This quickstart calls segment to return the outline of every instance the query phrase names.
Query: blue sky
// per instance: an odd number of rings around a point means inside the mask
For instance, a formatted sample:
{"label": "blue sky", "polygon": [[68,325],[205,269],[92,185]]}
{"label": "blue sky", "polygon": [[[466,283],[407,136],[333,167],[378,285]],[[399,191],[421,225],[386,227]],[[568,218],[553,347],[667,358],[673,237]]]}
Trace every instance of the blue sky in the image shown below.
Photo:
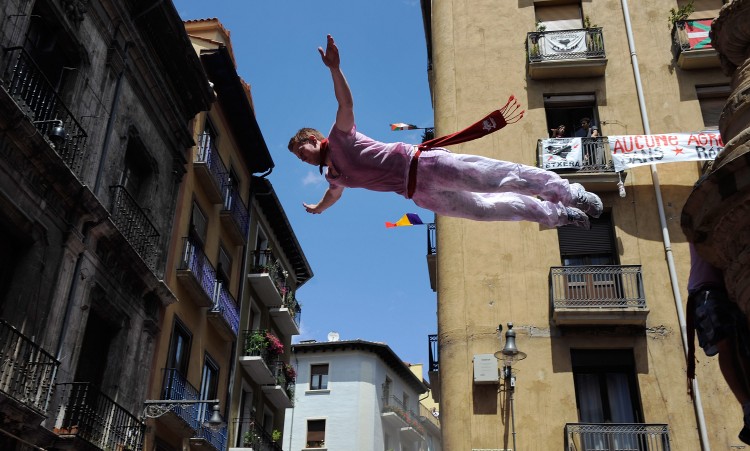
{"label": "blue sky", "polygon": [[321,0],[248,1],[242,0],[174,0],[175,7],[184,20],[216,17],[230,32],[239,74],[251,85],[258,122],[276,165],[270,178],[315,275],[297,294],[302,306],[302,333],[295,341],[307,339],[325,340],[329,332],[337,331],[342,339],[360,339],[386,342],[404,361],[427,364],[428,334],[436,333],[436,294],[430,289],[426,263],[427,235],[426,226],[385,229],[384,221],[395,221],[408,212],[418,213],[425,223],[433,221],[435,215],[392,193],[374,193],[359,189],[347,189],[339,202],[321,215],[307,214],[301,203],[316,203],[327,187],[315,167],[299,162],[286,148],[290,136],[304,125],[328,132],[334,120],[336,105],[329,71],[322,63],[316,47],[325,45],[326,34],[332,34],[340,48],[343,70],[354,94],[357,129],[377,140],[416,143],[421,140],[421,130],[391,132],[389,124],[397,121],[432,127],[433,117],[428,86],[426,47],[419,0],[390,0],[368,1]]}

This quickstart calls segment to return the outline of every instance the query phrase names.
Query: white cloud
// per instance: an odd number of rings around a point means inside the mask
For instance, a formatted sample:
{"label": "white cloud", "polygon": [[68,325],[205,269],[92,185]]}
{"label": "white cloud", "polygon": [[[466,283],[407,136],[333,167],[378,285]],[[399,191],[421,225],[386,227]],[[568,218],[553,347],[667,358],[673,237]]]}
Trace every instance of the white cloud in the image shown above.
{"label": "white cloud", "polygon": [[325,179],[319,174],[315,173],[311,171],[304,176],[302,180],[302,184],[306,186],[315,185],[321,185],[325,184]]}

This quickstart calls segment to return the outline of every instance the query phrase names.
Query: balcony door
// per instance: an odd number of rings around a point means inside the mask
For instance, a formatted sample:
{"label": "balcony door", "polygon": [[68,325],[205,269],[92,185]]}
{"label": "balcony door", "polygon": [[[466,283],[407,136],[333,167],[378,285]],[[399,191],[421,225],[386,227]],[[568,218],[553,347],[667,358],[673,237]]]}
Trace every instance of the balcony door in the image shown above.
{"label": "balcony door", "polygon": [[612,266],[617,264],[617,254],[610,213],[604,213],[599,219],[591,218],[591,231],[572,226],[566,226],[558,228],[558,234],[562,264],[571,269],[566,272],[566,299],[573,301],[592,301],[622,299],[622,284],[617,273]]}
{"label": "balcony door", "polygon": [[[205,354],[204,364],[202,374],[200,393],[200,399],[204,400],[217,398],[218,390],[218,386],[219,368],[217,363],[207,354]],[[212,406],[207,404],[198,404],[198,414],[197,419],[200,425],[201,424],[208,419],[212,412]]]}

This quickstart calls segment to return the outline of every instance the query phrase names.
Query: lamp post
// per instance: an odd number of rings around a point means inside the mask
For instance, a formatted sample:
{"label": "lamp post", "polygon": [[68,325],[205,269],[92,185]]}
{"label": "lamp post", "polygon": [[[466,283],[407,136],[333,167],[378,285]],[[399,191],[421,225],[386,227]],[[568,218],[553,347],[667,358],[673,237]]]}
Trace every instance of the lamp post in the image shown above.
{"label": "lamp post", "polygon": [[180,406],[200,404],[212,404],[212,414],[210,418],[202,423],[203,426],[209,428],[213,431],[217,431],[224,427],[226,424],[220,414],[219,399],[213,399],[209,400],[148,400],[144,401],[143,417],[148,418],[157,418],[171,411],[175,408]]}
{"label": "lamp post", "polygon": [[63,126],[63,121],[59,119],[35,121],[31,122],[36,125],[47,124],[55,124],[55,126],[50,129],[47,135],[50,140],[55,147],[56,148],[63,143],[67,136],[66,132]]}
{"label": "lamp post", "polygon": [[[511,420],[513,444],[513,450],[517,451],[516,442],[516,438],[514,414],[514,401],[515,377],[512,373],[512,366],[514,362],[525,359],[527,354],[518,350],[515,341],[516,333],[513,329],[513,323],[507,323],[508,329],[505,334],[506,340],[505,345],[501,351],[494,353],[495,357],[503,360],[503,377],[506,389],[510,394]],[[502,332],[502,325],[499,325],[497,330]]]}

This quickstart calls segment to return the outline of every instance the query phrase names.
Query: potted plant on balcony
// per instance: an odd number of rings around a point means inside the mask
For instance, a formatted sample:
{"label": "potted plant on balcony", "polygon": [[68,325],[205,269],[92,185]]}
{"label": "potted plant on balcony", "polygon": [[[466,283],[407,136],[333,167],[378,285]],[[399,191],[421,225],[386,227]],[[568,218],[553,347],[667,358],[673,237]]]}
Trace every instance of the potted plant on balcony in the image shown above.
{"label": "potted plant on balcony", "polygon": [[268,349],[272,354],[278,356],[284,353],[284,347],[280,340],[276,336],[269,332],[266,332],[265,336],[268,343]]}
{"label": "potted plant on balcony", "polygon": [[275,429],[274,429],[272,433],[272,441],[276,443],[277,442],[281,439],[281,433],[279,430]]}
{"label": "potted plant on balcony", "polygon": [[242,443],[243,441],[243,447],[249,447],[254,449],[258,449],[260,445],[260,436],[256,433],[252,431],[248,431],[244,433]]}
{"label": "potted plant on balcony", "polygon": [[245,343],[245,350],[247,355],[259,355],[264,350],[269,347],[269,341],[267,337],[268,333],[267,332],[258,330],[259,331],[253,331],[246,336]]}
{"label": "potted plant on balcony", "polygon": [[683,24],[677,25],[677,23],[685,20],[695,11],[694,0],[690,0],[690,1],[677,9],[673,8],[670,9],[670,14],[668,20],[669,28],[670,30],[676,26],[681,29],[685,25]]}

